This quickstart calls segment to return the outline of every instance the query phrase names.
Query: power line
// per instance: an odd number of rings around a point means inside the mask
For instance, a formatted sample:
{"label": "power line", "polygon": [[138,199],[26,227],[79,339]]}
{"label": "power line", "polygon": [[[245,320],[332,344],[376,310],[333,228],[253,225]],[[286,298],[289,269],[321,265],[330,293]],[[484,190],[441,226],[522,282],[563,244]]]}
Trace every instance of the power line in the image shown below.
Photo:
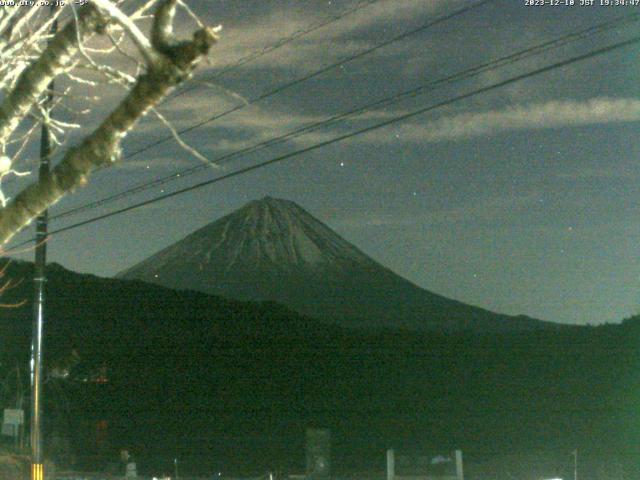
{"label": "power line", "polygon": [[[249,62],[261,57],[286,45],[297,39],[338,21],[368,6],[381,1],[379,0],[364,0],[338,14],[326,19],[310,24],[307,28],[298,30],[289,36],[283,37],[273,44],[256,51],[240,59],[211,76],[206,80],[213,80]],[[164,99],[163,103],[183,95],[193,90],[199,88],[197,84],[175,93],[169,97]],[[125,159],[138,154],[139,152],[134,152],[130,155],[125,157]],[[169,140],[173,136],[163,139],[160,143]]]}
{"label": "power line", "polygon": [[[328,19],[319,21],[311,24],[306,29],[299,29],[289,36],[281,38],[273,44],[253,52],[246,56],[242,57],[232,64],[224,68],[208,78],[209,81],[220,77],[227,73],[278,49],[302,37],[340,20],[368,6],[381,0],[368,0],[360,2],[354,6],[345,10],[339,14],[333,16]],[[171,100],[187,93],[199,87],[195,85],[174,94],[166,100]]]}
{"label": "power line", "polygon": [[[620,49],[640,42],[640,35],[587,53],[564,60],[492,84],[422,108],[337,137],[291,152],[251,166],[246,167],[231,173],[192,185],[188,187],[119,209],[67,226],[51,231],[50,236],[67,231],[114,216],[204,187],[213,184],[271,165],[278,163],[296,156],[334,144],[362,134],[370,132],[387,126],[452,104],[541,74]],[[31,239],[13,247],[17,248],[33,241]]]}
{"label": "power line", "polygon": [[[379,100],[330,117],[322,121],[307,125],[276,137],[270,139],[224,155],[215,159],[214,162],[221,163],[242,155],[269,147],[300,136],[323,127],[329,126],[350,117],[374,108],[384,106],[421,94],[426,90],[466,79],[484,72],[508,65],[524,59],[587,37],[640,19],[640,14],[621,17],[572,33],[563,36],[480,65],[427,83],[413,89],[389,96]],[[112,202],[138,193],[157,186],[162,185],[209,168],[208,163],[199,165],[178,171],[164,177],[140,184],[96,201],[64,211],[51,218],[58,219],[76,214],[99,207]]]}
{"label": "power line", "polygon": [[[403,33],[383,42],[320,69],[260,95],[246,102],[214,115],[189,127],[183,129],[176,132],[180,135],[184,134],[258,102],[282,92],[296,85],[300,84],[347,63],[354,61],[389,45],[441,23],[461,15],[496,0],[481,0],[473,4],[463,7],[452,12],[438,17],[425,23],[418,27]],[[136,150],[126,155],[123,159],[128,159],[175,138],[174,135],[168,135],[160,139]]]}
{"label": "power line", "polygon": [[[237,60],[208,78],[207,80],[214,80],[246,64],[272,52],[300,38],[338,21],[371,5],[381,0],[362,0],[354,6],[346,9],[342,12],[327,19],[317,21],[302,29],[297,30],[290,35],[279,39],[274,43],[253,52]],[[165,102],[181,96],[193,90],[198,88],[198,85],[197,84],[175,93],[163,101]]]}
{"label": "power line", "polygon": [[[386,41],[323,68],[263,94],[251,100],[245,104],[235,106],[230,109],[212,116],[202,121],[176,132],[180,135],[190,132],[227,115],[233,113],[257,102],[281,92],[293,86],[313,78],[325,72],[373,52],[388,45],[443,22],[456,17],[481,6],[495,0],[482,0],[480,1],[436,18],[423,24],[415,29],[405,32]],[[122,160],[129,159],[143,152],[174,138],[172,134],[128,154]],[[62,213],[52,217],[52,219],[59,218],[75,213],[79,210],[83,211],[90,207],[82,206]],[[139,185],[130,189],[138,191]],[[183,175],[178,171],[176,179]],[[117,194],[117,198],[121,198],[121,194]],[[153,185],[158,185],[154,181]],[[111,196],[108,201],[112,201]],[[211,166],[205,164],[205,167]],[[145,181],[142,185],[146,185]]]}

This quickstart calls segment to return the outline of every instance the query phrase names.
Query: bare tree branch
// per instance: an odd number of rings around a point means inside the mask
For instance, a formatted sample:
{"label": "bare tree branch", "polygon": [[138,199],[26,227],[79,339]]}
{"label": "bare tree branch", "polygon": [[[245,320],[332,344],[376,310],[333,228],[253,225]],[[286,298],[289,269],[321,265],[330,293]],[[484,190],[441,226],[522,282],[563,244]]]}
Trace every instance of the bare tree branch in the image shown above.
{"label": "bare tree branch", "polygon": [[[173,43],[171,23],[177,0],[165,0],[157,10],[154,19],[151,44],[154,49],[154,60],[147,67],[147,72],[138,77],[136,82],[127,96],[107,117],[103,122],[76,147],[69,149],[63,158],[48,176],[24,189],[0,212],[0,244],[4,244],[34,218],[72,190],[86,183],[88,176],[96,169],[110,166],[121,158],[120,144],[122,139],[149,110],[155,106],[176,86],[191,76],[195,67],[207,54],[212,45],[217,41],[216,29],[208,28],[197,30],[190,41]],[[46,56],[50,59],[36,70],[40,76],[32,72],[24,83],[30,87],[32,100],[40,91],[31,84],[46,86],[54,74],[62,71],[61,63],[67,65],[71,62],[69,52],[77,53],[79,39],[74,28],[67,27],[64,34],[56,36],[51,45],[54,53],[48,52],[52,49],[47,47]],[[80,30],[89,31],[88,24],[95,30],[101,18],[90,10],[86,10],[78,23]],[[0,116],[0,138],[9,134],[14,121],[6,114],[5,127]],[[23,100],[21,104],[26,111],[34,101]]]}
{"label": "bare tree branch", "polygon": [[20,122],[45,91],[52,80],[69,66],[78,49],[77,38],[83,38],[97,31],[104,21],[99,12],[91,4],[82,8],[78,23],[71,22],[53,38],[49,45],[36,62],[25,69],[20,76],[15,87],[6,97],[0,106],[0,144],[5,144]]}
{"label": "bare tree branch", "polygon": [[136,24],[115,5],[109,0],[92,0],[95,5],[100,9],[104,11],[119,24],[130,37],[136,45],[147,63],[151,64],[157,61],[157,55],[148,39],[139,29]]}

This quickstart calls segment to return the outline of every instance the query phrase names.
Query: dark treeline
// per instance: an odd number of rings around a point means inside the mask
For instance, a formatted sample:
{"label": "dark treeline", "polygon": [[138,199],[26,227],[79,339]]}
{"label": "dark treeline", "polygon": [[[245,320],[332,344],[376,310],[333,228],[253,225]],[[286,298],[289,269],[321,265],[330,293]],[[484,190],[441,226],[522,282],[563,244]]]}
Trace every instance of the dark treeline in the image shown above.
{"label": "dark treeline", "polygon": [[[572,451],[578,448],[585,479],[629,475],[640,458],[640,319],[632,318],[619,325],[559,328],[527,333],[455,335],[384,330],[368,332],[346,330],[303,317],[273,303],[239,303],[192,292],[178,292],[138,282],[105,279],[72,273],[54,265],[49,270],[46,358],[51,368],[74,349],[81,355],[69,379],[47,381],[48,438],[67,438],[68,450],[49,444],[50,454],[83,467],[107,468],[122,445],[136,451],[141,472],[160,474],[178,456],[185,473],[263,474],[267,471],[303,471],[305,427],[328,426],[333,434],[333,470],[339,474],[384,470],[384,450],[392,446],[401,455],[434,455],[460,448],[465,452],[469,476],[498,478],[520,468],[570,476]],[[28,361],[31,303],[21,308],[3,309],[0,313],[1,356],[3,372]],[[6,275],[25,281],[2,298],[8,303],[31,298],[30,264],[14,263]],[[106,367],[108,383],[95,383],[97,373]],[[95,430],[100,421],[104,431]]]}

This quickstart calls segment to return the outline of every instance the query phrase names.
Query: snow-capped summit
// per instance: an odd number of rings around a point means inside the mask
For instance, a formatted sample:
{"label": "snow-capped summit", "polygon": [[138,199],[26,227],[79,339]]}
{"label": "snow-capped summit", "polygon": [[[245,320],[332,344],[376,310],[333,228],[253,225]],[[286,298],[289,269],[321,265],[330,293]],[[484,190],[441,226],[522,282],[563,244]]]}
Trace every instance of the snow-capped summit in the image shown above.
{"label": "snow-capped summit", "polygon": [[[371,264],[371,259],[337,235],[294,202],[269,197],[251,202],[236,212],[200,230],[187,238],[217,239],[214,244],[209,243],[205,257],[208,264],[213,260],[224,263],[227,270],[233,269],[235,265],[248,263],[272,267],[287,268],[294,266],[312,268],[326,266],[332,263],[356,263]],[[225,259],[216,258],[216,252],[225,252]]]}
{"label": "snow-capped summit", "polygon": [[380,326],[444,330],[468,328],[493,329],[527,329],[542,326],[544,322],[518,317],[508,317],[457,302],[419,288],[376,262],[294,202],[270,197],[250,202],[232,213],[202,228],[118,275],[122,278],[142,280],[178,289],[191,289],[243,300],[275,300],[310,316],[352,326]]}

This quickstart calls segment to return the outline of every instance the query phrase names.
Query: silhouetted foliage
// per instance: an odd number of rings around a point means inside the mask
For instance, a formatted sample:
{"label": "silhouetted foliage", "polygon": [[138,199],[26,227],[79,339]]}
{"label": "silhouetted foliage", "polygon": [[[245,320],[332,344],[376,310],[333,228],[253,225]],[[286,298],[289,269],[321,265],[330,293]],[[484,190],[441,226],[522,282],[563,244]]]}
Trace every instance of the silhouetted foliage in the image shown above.
{"label": "silhouetted foliage", "polygon": [[[236,473],[259,473],[274,468],[302,469],[304,427],[317,424],[333,429],[335,471],[342,472],[383,468],[385,448],[437,453],[463,448],[471,467],[512,455],[544,451],[567,456],[577,447],[586,461],[607,463],[614,455],[624,468],[637,464],[640,426],[637,420],[640,364],[640,321],[633,319],[618,325],[503,334],[417,334],[406,330],[350,331],[312,320],[273,303],[242,303],[193,292],[179,292],[135,281],[114,280],[76,274],[52,264],[49,273],[49,299],[46,331],[47,357],[76,347],[82,359],[68,388],[75,449],[94,465],[99,454],[105,463],[121,444],[129,444],[138,457],[140,470],[161,469],[176,455],[183,459],[185,472],[206,473],[219,469]],[[30,306],[0,312],[0,334],[3,359],[28,358]],[[95,445],[95,423],[99,420],[107,420],[112,451],[100,451]],[[108,365],[108,384],[81,381],[102,365]],[[13,276],[28,278],[31,266],[20,262],[12,267]],[[31,298],[27,286],[9,292],[10,299]]]}

